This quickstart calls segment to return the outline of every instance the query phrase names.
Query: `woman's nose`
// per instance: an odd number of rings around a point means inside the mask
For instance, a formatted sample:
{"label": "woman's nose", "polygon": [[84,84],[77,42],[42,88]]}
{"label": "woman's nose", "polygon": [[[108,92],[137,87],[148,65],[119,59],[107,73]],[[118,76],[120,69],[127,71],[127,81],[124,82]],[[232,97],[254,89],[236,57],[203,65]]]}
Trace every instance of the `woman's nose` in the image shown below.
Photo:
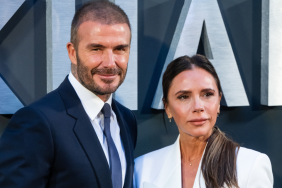
{"label": "woman's nose", "polygon": [[198,113],[205,111],[204,110],[203,101],[200,101],[202,100],[198,97],[197,96],[194,100],[194,107],[193,112]]}

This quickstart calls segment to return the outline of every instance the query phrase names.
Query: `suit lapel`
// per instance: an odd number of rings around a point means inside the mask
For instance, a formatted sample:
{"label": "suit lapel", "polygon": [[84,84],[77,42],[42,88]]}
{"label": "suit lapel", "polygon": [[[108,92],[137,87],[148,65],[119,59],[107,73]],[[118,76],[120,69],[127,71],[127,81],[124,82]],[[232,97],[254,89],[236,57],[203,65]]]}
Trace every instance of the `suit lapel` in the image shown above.
{"label": "suit lapel", "polygon": [[59,92],[63,100],[68,114],[76,119],[76,123],[74,127],[74,133],[79,141],[81,145],[88,157],[95,172],[99,182],[101,188],[108,188],[112,187],[111,178],[111,176],[107,160],[104,153],[101,145],[89,119],[74,89],[67,78],[66,78],[59,88]]}
{"label": "suit lapel", "polygon": [[134,148],[132,142],[131,135],[128,126],[123,118],[123,116],[124,116],[122,112],[118,107],[118,105],[117,103],[113,98],[112,103],[112,108],[116,115],[117,119],[120,129],[120,133],[122,142],[124,147],[126,160],[127,166],[126,173],[125,177],[124,188],[132,188],[133,186],[133,179],[134,163],[134,159],[133,154]]}
{"label": "suit lapel", "polygon": [[92,165],[93,166],[99,181],[100,185],[100,187],[108,188],[112,187],[110,170],[109,167],[108,163],[101,145],[89,119],[89,118],[84,110],[85,109],[81,106],[78,119],[74,128],[74,132],[76,135],[81,144],[85,151]]}

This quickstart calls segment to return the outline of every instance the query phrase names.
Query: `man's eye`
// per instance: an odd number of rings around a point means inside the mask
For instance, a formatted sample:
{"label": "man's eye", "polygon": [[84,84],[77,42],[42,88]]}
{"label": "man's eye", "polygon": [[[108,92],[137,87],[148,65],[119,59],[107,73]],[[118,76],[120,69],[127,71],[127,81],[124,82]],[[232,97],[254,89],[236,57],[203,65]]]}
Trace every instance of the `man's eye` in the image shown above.
{"label": "man's eye", "polygon": [[91,50],[96,51],[102,50],[99,48],[94,48]]}
{"label": "man's eye", "polygon": [[190,96],[186,95],[181,95],[177,97],[179,98],[177,99],[184,100],[186,99]]}
{"label": "man's eye", "polygon": [[118,48],[115,50],[120,51],[125,51],[125,49],[123,48]]}

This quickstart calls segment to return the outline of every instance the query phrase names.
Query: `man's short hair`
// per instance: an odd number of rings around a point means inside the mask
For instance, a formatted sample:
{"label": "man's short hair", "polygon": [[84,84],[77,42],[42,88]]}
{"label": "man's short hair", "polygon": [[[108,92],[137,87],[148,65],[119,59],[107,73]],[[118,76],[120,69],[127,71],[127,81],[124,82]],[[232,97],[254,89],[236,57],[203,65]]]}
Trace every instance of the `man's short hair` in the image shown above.
{"label": "man's short hair", "polygon": [[109,25],[119,24],[126,23],[131,31],[131,28],[128,17],[124,11],[117,5],[107,0],[100,0],[96,1],[92,1],[85,4],[76,12],[72,21],[71,30],[71,41],[74,45],[75,49],[77,49],[79,41],[77,34],[79,26],[84,22],[89,21],[97,22],[102,24]]}

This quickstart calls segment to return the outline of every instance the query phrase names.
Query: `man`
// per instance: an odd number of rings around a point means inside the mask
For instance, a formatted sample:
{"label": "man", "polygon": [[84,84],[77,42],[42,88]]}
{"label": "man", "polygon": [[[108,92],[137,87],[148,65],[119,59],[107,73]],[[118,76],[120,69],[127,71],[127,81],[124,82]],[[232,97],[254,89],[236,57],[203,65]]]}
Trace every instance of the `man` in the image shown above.
{"label": "man", "polygon": [[66,188],[77,187],[129,188],[133,187],[133,172],[134,166],[133,151],[136,144],[137,130],[136,119],[132,112],[113,99],[112,94],[124,80],[126,73],[129,56],[131,34],[129,21],[125,13],[116,5],[107,1],[95,1],[86,4],[77,11],[73,19],[71,33],[71,42],[66,45],[71,63],[71,72],[58,88],[38,101],[20,110],[14,115],[2,136],[0,142],[0,187],[19,187],[34,188],[47,187]]}

